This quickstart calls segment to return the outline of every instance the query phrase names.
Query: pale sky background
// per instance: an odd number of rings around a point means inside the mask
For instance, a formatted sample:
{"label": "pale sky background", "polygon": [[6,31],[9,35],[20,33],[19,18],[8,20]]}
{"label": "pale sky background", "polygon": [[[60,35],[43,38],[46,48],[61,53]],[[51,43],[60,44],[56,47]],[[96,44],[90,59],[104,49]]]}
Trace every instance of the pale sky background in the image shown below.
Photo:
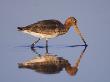
{"label": "pale sky background", "polygon": [[[0,82],[110,82],[110,63],[109,65],[110,59],[110,0],[0,0]],[[19,26],[23,26],[31,24],[40,20],[47,19],[57,19],[63,22],[63,24],[67,17],[69,17],[70,16],[74,16],[77,20],[78,18],[78,25],[81,31],[84,35],[88,44],[89,45],[84,57],[81,62],[79,71],[75,77],[71,77],[64,71],[63,70],[60,74],[50,75],[43,75],[30,70],[18,69],[17,64],[17,63],[32,57],[32,56],[34,56],[29,54],[33,54],[30,50],[30,49],[23,47],[16,47],[19,46],[25,46],[30,44],[37,39],[30,36],[24,35],[23,33],[17,32],[17,27]],[[49,43],[50,45],[69,44],[82,44],[78,36],[73,33],[73,29],[70,29],[69,33],[67,35],[57,38],[50,40]],[[51,49],[50,47],[50,52],[56,53],[57,54],[66,58],[72,59],[71,57],[75,58],[77,54],[81,52],[81,49],[77,48],[71,49],[72,48],[64,48],[64,50],[60,48],[60,50],[55,48]],[[39,44],[43,45],[45,44],[44,40],[39,42]],[[75,51],[72,54],[71,50]],[[43,53],[41,49],[40,48],[40,52]]]}

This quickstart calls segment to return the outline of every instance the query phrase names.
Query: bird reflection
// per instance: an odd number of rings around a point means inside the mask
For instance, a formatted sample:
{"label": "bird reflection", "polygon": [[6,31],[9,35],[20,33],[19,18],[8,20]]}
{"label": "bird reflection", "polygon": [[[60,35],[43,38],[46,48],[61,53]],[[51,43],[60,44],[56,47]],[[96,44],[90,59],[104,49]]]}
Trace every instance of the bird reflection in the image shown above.
{"label": "bird reflection", "polygon": [[[37,72],[45,74],[55,74],[61,72],[64,68],[65,70],[68,74],[72,76],[76,75],[77,72],[79,68],[80,61],[82,58],[87,47],[88,46],[84,46],[84,48],[80,55],[73,66],[72,67],[68,60],[63,58],[64,57],[59,57],[58,55],[54,54],[48,53],[48,47],[46,47],[46,53],[42,54],[42,55],[37,52],[38,51],[34,48],[32,48],[32,51],[36,53],[37,54],[39,54],[38,55],[29,60],[25,61],[21,63],[18,63],[18,67],[21,68],[25,68],[35,70]],[[82,45],[78,45],[76,46],[80,46]]]}

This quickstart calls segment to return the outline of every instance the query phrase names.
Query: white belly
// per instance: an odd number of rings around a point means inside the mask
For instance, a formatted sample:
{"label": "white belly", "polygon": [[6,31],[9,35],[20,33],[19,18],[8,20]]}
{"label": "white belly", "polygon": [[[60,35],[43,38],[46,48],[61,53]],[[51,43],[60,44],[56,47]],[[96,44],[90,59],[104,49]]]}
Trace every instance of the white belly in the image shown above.
{"label": "white belly", "polygon": [[59,36],[57,35],[59,34],[55,33],[51,35],[38,33],[32,32],[30,32],[25,30],[24,32],[23,30],[23,32],[31,35],[42,39],[42,38],[47,39],[53,38]]}

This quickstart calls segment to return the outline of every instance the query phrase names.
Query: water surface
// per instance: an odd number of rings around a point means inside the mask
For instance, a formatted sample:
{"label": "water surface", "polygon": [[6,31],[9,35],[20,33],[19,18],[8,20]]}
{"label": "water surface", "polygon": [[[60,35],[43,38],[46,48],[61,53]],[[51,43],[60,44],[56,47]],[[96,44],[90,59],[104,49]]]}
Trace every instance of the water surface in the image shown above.
{"label": "water surface", "polygon": [[[109,66],[110,58],[110,42],[110,36],[109,38],[110,32],[110,10],[109,12],[110,4],[109,6],[110,1],[108,0],[76,0],[78,1],[72,0],[63,1],[61,0],[53,0],[55,1],[49,0],[0,0],[0,53],[0,81],[3,82],[37,82],[35,81],[44,82],[57,82],[55,81],[62,82],[106,82],[110,81],[110,64]],[[19,69],[17,63],[24,61],[31,58],[36,54],[32,52],[28,46],[34,41],[39,38],[35,38],[24,34],[17,31],[17,27],[19,26],[23,26],[28,25],[37,21],[45,19],[58,19],[64,22],[68,16],[73,16],[78,19],[78,25],[86,40],[89,46],[87,48],[81,61],[78,72],[77,73],[74,77],[69,75],[66,71],[62,70],[60,73],[56,74],[41,74],[29,69]],[[70,63],[74,65],[75,62],[81,53],[84,47],[67,47],[65,46],[78,45],[82,45],[83,43],[78,36],[74,33],[73,28],[71,28],[67,34],[63,36],[59,37],[49,40],[49,52],[55,54],[69,60]],[[45,44],[45,40],[43,40],[39,42],[37,46],[44,46]],[[43,54],[44,52],[45,54],[45,48],[38,48],[39,53]]]}

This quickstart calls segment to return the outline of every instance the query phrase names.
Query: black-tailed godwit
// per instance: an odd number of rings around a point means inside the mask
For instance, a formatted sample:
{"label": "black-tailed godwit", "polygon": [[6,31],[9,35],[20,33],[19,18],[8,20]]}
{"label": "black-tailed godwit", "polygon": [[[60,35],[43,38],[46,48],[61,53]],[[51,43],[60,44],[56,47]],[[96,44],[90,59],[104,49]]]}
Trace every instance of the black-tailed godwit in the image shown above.
{"label": "black-tailed godwit", "polygon": [[23,27],[18,27],[18,30],[28,34],[32,35],[36,37],[39,37],[39,39],[33,43],[32,42],[31,48],[34,48],[34,46],[39,40],[43,38],[46,39],[46,46],[48,46],[48,39],[56,37],[60,35],[62,35],[66,33],[67,33],[71,26],[75,27],[74,28],[74,31],[79,35],[81,39],[84,43],[86,45],[87,45],[86,42],[83,37],[77,25],[77,20],[73,17],[69,17],[69,19],[68,17],[63,25],[60,21],[52,19],[48,20],[45,20],[39,21],[36,23]]}

